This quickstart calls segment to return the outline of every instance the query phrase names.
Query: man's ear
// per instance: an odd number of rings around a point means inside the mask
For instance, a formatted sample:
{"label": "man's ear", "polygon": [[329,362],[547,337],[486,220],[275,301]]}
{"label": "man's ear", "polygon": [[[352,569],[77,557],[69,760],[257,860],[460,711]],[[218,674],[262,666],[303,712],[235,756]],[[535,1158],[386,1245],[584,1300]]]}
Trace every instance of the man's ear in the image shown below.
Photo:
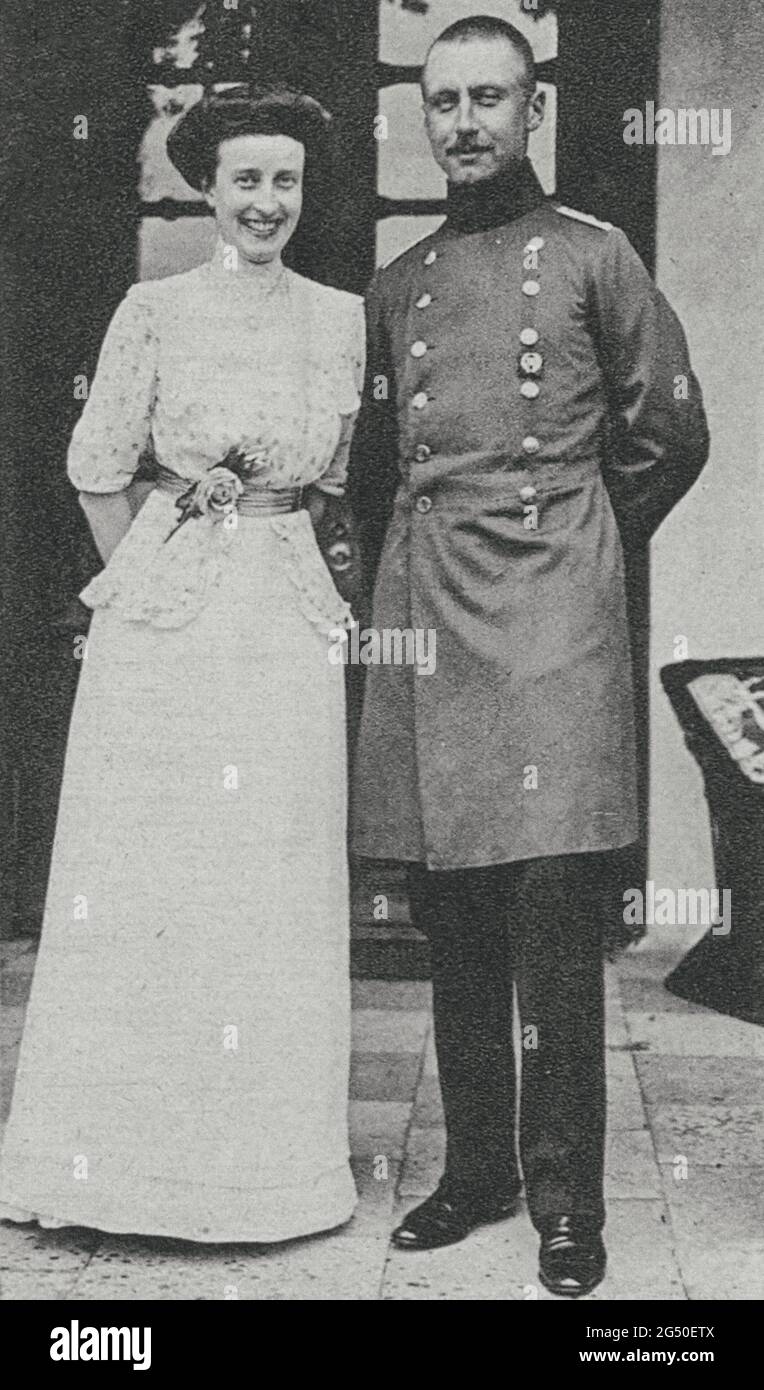
{"label": "man's ear", "polygon": [[546,99],[546,93],[541,89],[537,89],[533,96],[529,100],[526,117],[526,130],[531,131],[536,130],[542,123],[545,115]]}
{"label": "man's ear", "polygon": [[202,182],[201,189],[204,198],[209,208],[214,210],[216,201],[213,189],[208,178],[205,177]]}

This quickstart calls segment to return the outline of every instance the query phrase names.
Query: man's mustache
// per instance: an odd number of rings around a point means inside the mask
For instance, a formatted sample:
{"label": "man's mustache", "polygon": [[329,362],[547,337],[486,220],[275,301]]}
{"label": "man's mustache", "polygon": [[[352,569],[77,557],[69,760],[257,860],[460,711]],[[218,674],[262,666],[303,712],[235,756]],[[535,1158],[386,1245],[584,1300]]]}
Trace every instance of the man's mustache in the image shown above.
{"label": "man's mustache", "polygon": [[447,153],[457,155],[483,152],[492,148],[491,143],[483,143],[473,140],[463,140],[454,142],[447,150]]}

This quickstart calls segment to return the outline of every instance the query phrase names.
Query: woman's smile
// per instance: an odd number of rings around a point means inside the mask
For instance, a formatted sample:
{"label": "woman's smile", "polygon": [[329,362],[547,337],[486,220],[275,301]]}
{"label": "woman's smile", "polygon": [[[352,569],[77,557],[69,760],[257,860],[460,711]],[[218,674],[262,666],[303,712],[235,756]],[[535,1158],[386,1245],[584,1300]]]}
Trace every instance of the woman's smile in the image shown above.
{"label": "woman's smile", "polygon": [[239,223],[249,232],[259,239],[268,240],[274,238],[285,220],[284,218],[265,218],[254,215],[248,215],[239,217]]}

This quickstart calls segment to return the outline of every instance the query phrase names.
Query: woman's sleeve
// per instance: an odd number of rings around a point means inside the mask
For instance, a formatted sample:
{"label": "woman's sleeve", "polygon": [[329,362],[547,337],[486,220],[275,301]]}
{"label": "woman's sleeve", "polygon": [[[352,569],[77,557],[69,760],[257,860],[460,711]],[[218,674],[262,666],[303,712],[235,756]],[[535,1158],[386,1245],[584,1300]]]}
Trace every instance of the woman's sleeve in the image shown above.
{"label": "woman's sleeve", "polygon": [[355,421],[359,410],[365,370],[366,346],[365,319],[363,301],[359,298],[353,301],[343,347],[340,353],[337,390],[338,408],[341,414],[341,431],[339,443],[327,471],[315,483],[316,488],[331,495],[340,497],[344,496],[350,449]]}
{"label": "woman's sleeve", "polygon": [[67,460],[67,469],[70,480],[79,491],[104,494],[122,491],[130,484],[149,439],[156,380],[157,344],[151,321],[151,310],[143,286],[132,287],[117,309],[107,330],[88,397],[72,437]]}

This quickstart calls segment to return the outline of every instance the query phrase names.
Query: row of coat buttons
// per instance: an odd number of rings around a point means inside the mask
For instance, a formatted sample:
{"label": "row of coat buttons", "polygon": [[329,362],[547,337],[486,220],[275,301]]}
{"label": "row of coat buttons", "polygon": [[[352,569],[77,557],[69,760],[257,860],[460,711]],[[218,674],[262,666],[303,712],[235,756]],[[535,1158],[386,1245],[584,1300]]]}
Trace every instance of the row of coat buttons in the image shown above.
{"label": "row of coat buttons", "polygon": [[[520,392],[525,400],[536,400],[541,392],[538,380],[534,379],[540,376],[543,366],[543,355],[538,351],[526,351],[521,353],[518,366],[523,378],[520,384]],[[534,349],[539,341],[539,331],[530,325],[520,329],[520,341],[524,349]],[[522,285],[522,292],[526,297],[535,298],[540,292],[540,282],[535,279],[526,279]],[[522,442],[523,451],[527,454],[535,454],[540,449],[539,441],[533,436],[527,436]],[[538,252],[544,247],[544,239],[540,236],[534,236],[526,243],[525,252]]]}
{"label": "row of coat buttons", "polygon": [[[528,378],[540,373],[543,363],[541,353],[524,353],[521,359],[521,368]],[[524,347],[534,347],[539,339],[539,332],[531,326],[521,329],[520,340]],[[531,379],[525,379],[519,388],[524,397],[533,400],[539,393],[539,384]],[[526,454],[535,454],[541,448],[538,439],[533,436],[525,436],[521,447]],[[428,344],[419,338],[410,346],[410,353],[416,360],[421,358],[428,352]],[[426,444],[419,444],[414,451],[414,461],[421,463],[428,461],[432,452]],[[419,391],[412,397],[412,406],[418,410],[424,409],[430,399],[425,391]],[[416,308],[421,310],[431,306],[433,296],[425,290],[416,301]],[[534,296],[539,293],[540,286],[537,281],[527,280],[522,286],[525,295]],[[431,499],[421,496],[416,503],[418,511],[427,512],[432,507]],[[429,267],[437,260],[437,252],[432,248],[424,257],[424,264]],[[527,245],[534,249],[542,249],[543,239],[538,237],[533,239]],[[534,497],[536,489],[531,489]],[[525,495],[522,489],[519,495]]]}
{"label": "row of coat buttons", "polygon": [[[416,393],[412,399],[412,404],[415,409],[421,410],[427,406],[429,397],[424,390]],[[418,340],[410,347],[411,355],[417,358],[424,356],[427,351],[427,344],[422,340]],[[418,310],[424,310],[432,304],[432,295],[425,290],[416,301],[415,306]],[[416,447],[414,457],[417,462],[425,462],[430,456],[431,452],[428,446],[422,444]],[[417,505],[420,511],[428,511],[431,504],[429,498],[420,498]],[[430,266],[437,258],[437,253],[431,249],[424,258],[424,264]],[[427,505],[419,505],[427,502]]]}
{"label": "row of coat buttons", "polygon": [[[431,448],[424,443],[420,443],[415,448],[413,454],[414,461],[418,463],[427,462],[431,456]],[[415,501],[415,509],[421,514],[427,514],[432,508],[432,501],[429,496],[421,495]],[[417,340],[411,345],[410,352],[414,358],[421,358],[427,353],[427,344],[422,340]],[[412,399],[412,405],[417,409],[423,409],[428,403],[428,397],[426,391],[419,391]],[[416,309],[422,310],[430,306],[432,302],[432,295],[428,292],[423,292],[416,302]],[[429,266],[433,264],[437,258],[437,253],[431,249],[424,258],[424,264]]]}
{"label": "row of coat buttons", "polygon": [[[520,384],[520,392],[525,399],[536,399],[540,391],[539,383],[532,379],[541,373],[543,365],[543,358],[540,352],[526,351],[521,354],[519,362],[520,369],[525,378]],[[530,325],[522,328],[519,335],[522,346],[527,349],[533,349],[539,341],[539,331]],[[522,442],[522,449],[527,454],[536,454],[541,446],[536,436],[526,436]],[[538,281],[530,279],[523,282],[522,291],[524,295],[532,298],[540,293],[540,285]],[[536,490],[530,485],[520,489],[520,496],[525,501],[532,501],[536,496]],[[526,250],[538,251],[544,246],[543,238],[536,236],[527,243]]]}

